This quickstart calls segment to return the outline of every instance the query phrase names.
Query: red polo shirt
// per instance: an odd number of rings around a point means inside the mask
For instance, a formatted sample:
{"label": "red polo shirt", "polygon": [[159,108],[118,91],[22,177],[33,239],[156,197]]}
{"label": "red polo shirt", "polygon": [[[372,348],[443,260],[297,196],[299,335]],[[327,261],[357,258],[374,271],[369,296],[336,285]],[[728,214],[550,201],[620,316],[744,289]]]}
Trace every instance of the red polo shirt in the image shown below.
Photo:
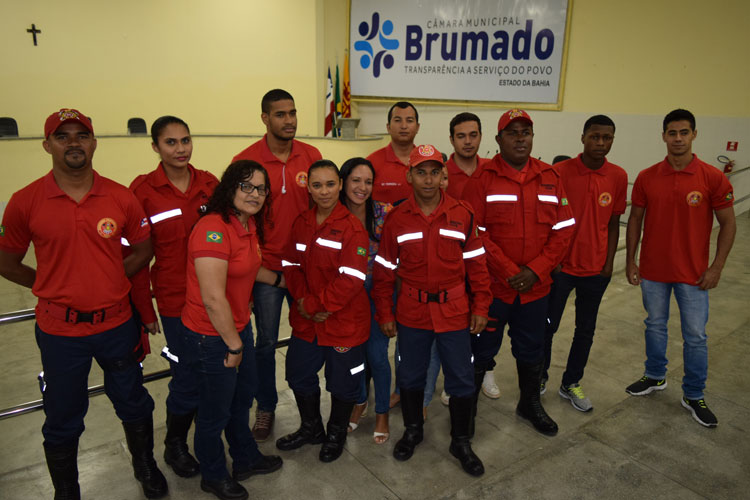
{"label": "red polo shirt", "polygon": [[108,314],[102,322],[95,324],[85,323],[73,324],[52,317],[41,308],[43,300],[84,312],[102,310],[126,300],[131,286],[124,272],[121,237],[137,244],[149,238],[149,226],[139,202],[127,188],[94,172],[94,181],[90,190],[78,204],[59,188],[51,172],[12,195],[4,213],[0,250],[23,255],[28,250],[29,243],[33,243],[37,262],[36,278],[31,291],[40,299],[36,309],[36,320],[40,328],[48,334],[64,336],[87,336],[109,330],[125,322],[132,315],[129,306],[116,314]]}
{"label": "red polo shirt", "polygon": [[181,315],[182,323],[195,332],[207,335],[218,336],[219,334],[212,325],[201,296],[199,284],[195,268],[195,258],[210,257],[228,261],[226,281],[226,297],[230,305],[236,330],[240,331],[249,323],[251,314],[249,305],[253,286],[257,273],[261,265],[261,252],[256,233],[253,218],[249,219],[247,231],[234,215],[230,216],[230,222],[223,221],[220,215],[213,213],[201,218],[196,224],[189,238],[188,250],[186,302]]}
{"label": "red polo shirt", "polygon": [[372,198],[376,200],[393,204],[398,201],[408,198],[412,193],[412,188],[407,182],[406,177],[406,173],[409,169],[408,165],[403,164],[398,158],[393,150],[392,145],[390,143],[385,147],[377,150],[366,158],[372,163],[376,173],[373,186]]}
{"label": "red polo shirt", "polygon": [[[376,320],[381,324],[396,320],[406,326],[438,332],[461,330],[468,327],[471,313],[487,318],[491,297],[484,248],[470,209],[466,204],[444,194],[437,208],[427,217],[419,207],[413,195],[390,212],[385,223],[373,272],[374,285],[372,295],[376,310]],[[455,297],[441,303],[420,301],[412,289],[433,293],[452,290]],[[397,276],[402,280],[394,318],[392,297]],[[468,279],[472,295],[466,294],[465,283]]]}
{"label": "red polo shirt", "polygon": [[[129,186],[143,207],[149,220],[155,261],[150,269],[150,280],[161,316],[179,317],[185,302],[187,251],[188,239],[193,227],[199,218],[199,211],[207,202],[218,182],[217,178],[209,172],[195,169],[192,165],[188,165],[190,176],[189,187],[185,193],[176,188],[168,179],[161,162],[155,170],[148,174],[138,176]],[[156,321],[149,285],[149,269],[145,268],[131,279],[133,286],[131,296],[145,323]]]}
{"label": "red polo shirt", "polygon": [[323,157],[315,147],[293,139],[291,152],[286,163],[279,160],[269,149],[265,136],[235,156],[233,160],[253,160],[261,164],[268,172],[271,188],[270,221],[264,226],[263,267],[277,271],[282,270],[281,260],[294,221],[298,215],[309,208],[309,198],[307,188],[307,171],[310,165]]}
{"label": "red polo shirt", "polygon": [[566,253],[573,233],[575,222],[559,173],[554,167],[534,158],[530,158],[525,167],[519,172],[507,164],[498,153],[483,169],[479,177],[468,182],[464,191],[464,198],[474,209],[485,247],[488,253],[487,262],[490,273],[493,296],[508,304],[513,303],[519,293],[510,287],[506,280],[520,272],[520,266],[526,266],[534,272],[539,279],[528,292],[520,294],[521,303],[528,303],[549,294],[551,283],[550,272],[559,264]]}
{"label": "red polo shirt", "polygon": [[639,270],[642,277],[648,280],[663,282],[678,282],[694,285],[708,267],[710,237],[713,223],[713,212],[732,206],[734,198],[732,186],[722,172],[693,155],[693,160],[681,171],[675,170],[666,159],[640,172],[635,182],[632,193],[632,205],[645,208],[644,227],[639,263]]}
{"label": "red polo shirt", "polygon": [[467,175],[456,163],[454,159],[455,153],[453,153],[445,164],[448,171],[449,180],[447,192],[450,196],[456,199],[462,199],[464,189],[468,181],[472,178],[478,178],[480,175],[484,164],[492,160],[482,158],[477,155],[477,167],[474,171],[471,176]]}
{"label": "red polo shirt", "polygon": [[568,254],[562,261],[562,271],[577,276],[592,276],[600,273],[606,261],[608,246],[608,226],[611,216],[624,214],[626,208],[627,186],[627,173],[620,167],[607,161],[597,170],[588,169],[583,163],[580,156],[558,163],[556,167],[560,173],[568,200],[576,221],[575,230]]}
{"label": "red polo shirt", "polygon": [[[370,305],[364,286],[368,262],[367,250],[369,241],[367,233],[359,220],[339,203],[321,225],[316,224],[317,207],[307,210],[296,219],[283,263],[288,290],[295,299],[295,303],[290,307],[289,319],[293,335],[309,342],[317,337],[318,345],[325,346],[351,347],[363,344],[370,335]],[[326,311],[333,313],[323,322],[314,322],[303,317],[298,310],[297,305],[300,298],[307,313],[313,315],[318,312]]]}

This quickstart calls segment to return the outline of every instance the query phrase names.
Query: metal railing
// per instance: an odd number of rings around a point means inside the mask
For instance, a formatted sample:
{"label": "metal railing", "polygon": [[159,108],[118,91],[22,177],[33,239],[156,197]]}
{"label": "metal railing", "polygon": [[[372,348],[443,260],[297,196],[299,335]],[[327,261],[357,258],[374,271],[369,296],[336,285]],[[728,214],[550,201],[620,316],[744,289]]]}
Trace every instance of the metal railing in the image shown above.
{"label": "metal railing", "polygon": [[[38,399],[0,410],[0,420],[18,416],[34,412],[43,409],[43,399]],[[35,318],[35,309],[26,309],[0,315],[0,326],[8,324],[31,320]],[[143,380],[144,384],[150,382],[160,380],[171,376],[170,370],[166,369],[143,375]],[[100,384],[88,388],[88,398],[105,393],[104,385]],[[275,347],[276,349],[287,346],[291,338],[286,338],[278,340]]]}

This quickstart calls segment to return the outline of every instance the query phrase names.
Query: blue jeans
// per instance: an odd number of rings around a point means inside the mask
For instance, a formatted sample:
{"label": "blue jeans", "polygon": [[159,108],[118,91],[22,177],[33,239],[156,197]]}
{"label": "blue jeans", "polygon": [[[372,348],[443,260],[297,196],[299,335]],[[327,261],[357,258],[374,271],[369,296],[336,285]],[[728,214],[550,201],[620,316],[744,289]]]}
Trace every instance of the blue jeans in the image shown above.
{"label": "blue jeans", "polygon": [[169,361],[170,365],[171,378],[168,385],[169,391],[166,401],[167,410],[174,415],[187,415],[193,413],[197,408],[199,400],[198,389],[185,362],[179,362],[184,350],[182,324],[179,317],[160,316],[168,351],[162,351],[162,355]]}
{"label": "blue jeans", "polygon": [[256,398],[259,411],[274,412],[278,401],[276,385],[276,369],[275,356],[276,344],[278,340],[281,311],[285,296],[290,307],[293,299],[286,289],[262,283],[256,282],[253,288],[253,297],[254,303],[253,310],[257,334],[255,353],[258,383]]}
{"label": "blue jeans", "polygon": [[[366,353],[366,361],[373,380],[375,396],[375,412],[379,414],[389,413],[389,403],[391,379],[391,367],[388,358],[388,350],[390,338],[383,334],[375,318],[375,310],[374,303],[370,299],[371,317],[370,335],[365,345]],[[362,404],[367,401],[367,378],[362,376],[362,385],[359,398],[356,404]]]}
{"label": "blue jeans", "polygon": [[205,480],[218,481],[228,477],[221,433],[225,434],[234,469],[245,469],[253,465],[262,458],[249,426],[249,411],[257,385],[252,329],[250,322],[240,333],[244,348],[242,360],[238,368],[228,368],[223,365],[228,348],[220,336],[211,336],[199,334],[183,326],[183,338],[184,350],[180,361],[185,362],[199,391],[199,403],[196,421],[194,450],[200,465],[201,474]]}
{"label": "blue jeans", "polygon": [[641,279],[641,286],[643,303],[647,313],[645,336],[646,349],[645,376],[655,379],[665,379],[668,361],[666,355],[668,335],[667,326],[671,293],[673,289],[679,309],[683,342],[683,351],[684,373],[682,387],[685,397],[689,399],[702,399],[707,377],[708,363],[706,327],[709,309],[708,292],[696,286],[682,283],[665,283]]}
{"label": "blue jeans", "polygon": [[[430,358],[426,376],[426,382],[424,392],[423,406],[425,407],[429,406],[435,391],[436,383],[438,377],[441,369],[441,361],[436,342],[433,341],[430,353]],[[394,355],[395,361],[395,368],[398,372],[400,361],[400,356],[398,340],[397,341]],[[395,390],[396,394],[400,394],[399,386],[397,385]]]}

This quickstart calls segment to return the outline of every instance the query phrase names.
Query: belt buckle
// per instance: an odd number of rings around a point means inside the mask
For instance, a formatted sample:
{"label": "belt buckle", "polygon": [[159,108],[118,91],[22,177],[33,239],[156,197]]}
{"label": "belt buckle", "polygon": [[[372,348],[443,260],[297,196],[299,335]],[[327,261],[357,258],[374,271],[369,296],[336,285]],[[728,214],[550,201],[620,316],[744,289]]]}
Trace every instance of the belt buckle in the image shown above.
{"label": "belt buckle", "polygon": [[426,292],[427,298],[427,302],[440,302],[440,292],[436,293],[434,293]]}
{"label": "belt buckle", "polygon": [[77,311],[77,316],[75,322],[76,324],[84,322],[89,323],[94,323],[94,312],[83,312]]}

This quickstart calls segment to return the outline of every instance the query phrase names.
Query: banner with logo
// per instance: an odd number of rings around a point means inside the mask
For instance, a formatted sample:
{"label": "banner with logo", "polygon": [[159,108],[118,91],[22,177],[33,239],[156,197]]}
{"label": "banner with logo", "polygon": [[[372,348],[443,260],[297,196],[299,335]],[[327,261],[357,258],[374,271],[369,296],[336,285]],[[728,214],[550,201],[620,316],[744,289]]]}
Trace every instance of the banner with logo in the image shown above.
{"label": "banner with logo", "polygon": [[560,105],[559,101],[568,12],[568,0],[380,0],[376,2],[365,0],[351,0],[350,27],[350,67],[352,96],[361,97],[402,97],[406,98],[555,104]]}

